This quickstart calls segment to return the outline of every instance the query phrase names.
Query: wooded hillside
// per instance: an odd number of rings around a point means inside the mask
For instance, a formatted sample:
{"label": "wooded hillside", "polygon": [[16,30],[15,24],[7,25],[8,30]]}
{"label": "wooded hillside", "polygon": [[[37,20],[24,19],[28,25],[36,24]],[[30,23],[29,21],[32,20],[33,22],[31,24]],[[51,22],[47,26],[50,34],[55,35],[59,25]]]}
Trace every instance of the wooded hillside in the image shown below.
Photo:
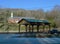
{"label": "wooded hillside", "polygon": [[46,11],[42,10],[44,9],[31,10],[19,9],[6,8],[0,8],[0,22],[3,21],[1,22],[5,22],[7,18],[9,18],[11,14],[11,12],[13,12],[15,17],[20,17],[18,16],[23,17],[35,17],[37,19],[45,19],[49,20],[52,24],[52,25],[56,24],[56,26],[60,27],[60,6],[58,5],[56,6],[54,6],[53,9]]}

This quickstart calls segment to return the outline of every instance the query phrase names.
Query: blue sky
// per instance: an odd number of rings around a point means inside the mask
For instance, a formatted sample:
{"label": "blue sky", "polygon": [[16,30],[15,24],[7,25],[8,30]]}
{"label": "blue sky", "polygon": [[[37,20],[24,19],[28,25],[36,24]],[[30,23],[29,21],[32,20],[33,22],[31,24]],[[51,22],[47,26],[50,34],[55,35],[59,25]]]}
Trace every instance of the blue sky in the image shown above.
{"label": "blue sky", "polygon": [[34,9],[40,9],[41,8],[45,10],[50,10],[51,9],[56,5],[60,5],[60,0],[0,0],[0,7],[4,7],[7,8],[5,7],[10,8],[19,8],[31,10]]}

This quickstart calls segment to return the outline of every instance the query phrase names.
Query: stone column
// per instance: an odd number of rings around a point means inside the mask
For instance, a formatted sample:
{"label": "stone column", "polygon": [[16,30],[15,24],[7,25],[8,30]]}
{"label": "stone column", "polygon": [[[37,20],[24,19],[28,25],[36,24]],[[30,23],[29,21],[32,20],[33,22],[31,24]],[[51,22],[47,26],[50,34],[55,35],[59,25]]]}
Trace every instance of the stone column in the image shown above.
{"label": "stone column", "polygon": [[32,33],[34,30],[33,26],[35,25],[32,25]]}
{"label": "stone column", "polygon": [[26,33],[27,31],[27,25],[25,25],[26,29]]}
{"label": "stone column", "polygon": [[39,25],[37,25],[37,32],[39,32]]}
{"label": "stone column", "polygon": [[51,28],[50,25],[49,23],[49,25],[49,32]]}
{"label": "stone column", "polygon": [[30,24],[29,26],[29,33],[30,31]]}
{"label": "stone column", "polygon": [[45,32],[45,25],[43,25],[43,32]]}
{"label": "stone column", "polygon": [[19,25],[19,34],[20,32],[20,23]]}

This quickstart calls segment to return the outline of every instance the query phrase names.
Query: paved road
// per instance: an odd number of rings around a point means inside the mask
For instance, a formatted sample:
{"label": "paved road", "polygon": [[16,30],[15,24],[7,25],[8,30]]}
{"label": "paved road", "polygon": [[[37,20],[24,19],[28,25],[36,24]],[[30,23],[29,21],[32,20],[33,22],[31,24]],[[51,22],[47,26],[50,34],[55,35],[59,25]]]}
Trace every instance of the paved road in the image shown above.
{"label": "paved road", "polygon": [[27,37],[23,38],[15,37],[13,36],[19,36],[19,34],[15,35],[17,34],[0,34],[0,44],[60,44],[60,38],[25,38]]}

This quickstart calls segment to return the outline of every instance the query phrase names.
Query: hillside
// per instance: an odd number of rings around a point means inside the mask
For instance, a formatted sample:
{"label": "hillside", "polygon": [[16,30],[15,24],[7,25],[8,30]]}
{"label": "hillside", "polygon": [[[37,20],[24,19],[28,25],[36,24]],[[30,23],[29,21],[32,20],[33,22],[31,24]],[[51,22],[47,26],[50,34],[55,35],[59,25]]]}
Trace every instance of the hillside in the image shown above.
{"label": "hillside", "polygon": [[3,22],[7,20],[11,15],[11,11],[12,12],[14,13],[14,17],[33,17],[37,19],[45,19],[49,20],[52,24],[53,26],[54,22],[57,26],[60,26],[59,23],[60,25],[60,6],[54,6],[54,8],[48,11],[44,11],[43,9],[31,10],[20,9],[12,8],[0,8],[0,23],[2,21]]}

